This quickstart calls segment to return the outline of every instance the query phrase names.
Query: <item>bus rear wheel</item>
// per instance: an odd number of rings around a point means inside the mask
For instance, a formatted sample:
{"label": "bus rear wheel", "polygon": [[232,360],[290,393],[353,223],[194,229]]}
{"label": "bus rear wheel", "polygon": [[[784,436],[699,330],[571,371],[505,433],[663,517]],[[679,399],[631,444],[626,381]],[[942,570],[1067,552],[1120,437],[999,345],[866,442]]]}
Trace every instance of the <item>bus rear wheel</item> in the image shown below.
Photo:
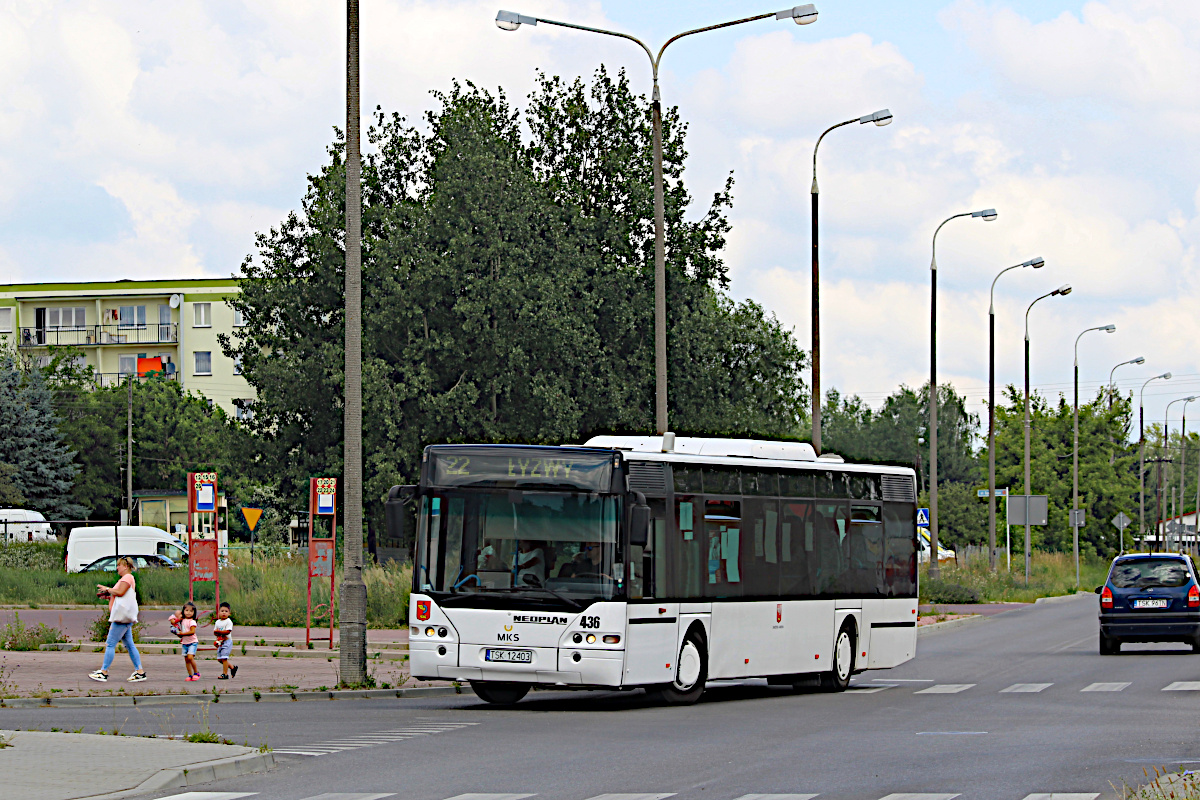
{"label": "bus rear wheel", "polygon": [[526,695],[530,688],[528,684],[484,681],[471,681],[472,689],[478,697],[489,704],[502,705],[512,705],[518,702]]}
{"label": "bus rear wheel", "polygon": [[854,670],[855,656],[855,639],[852,627],[846,624],[841,630],[835,642],[833,658],[833,669],[821,675],[821,688],[827,691],[834,692],[845,691],[848,687]]}
{"label": "bus rear wheel", "polygon": [[674,681],[659,688],[656,693],[658,699],[668,705],[688,705],[696,703],[704,692],[707,675],[707,655],[705,645],[701,638],[693,632],[689,632],[685,638],[677,659]]}

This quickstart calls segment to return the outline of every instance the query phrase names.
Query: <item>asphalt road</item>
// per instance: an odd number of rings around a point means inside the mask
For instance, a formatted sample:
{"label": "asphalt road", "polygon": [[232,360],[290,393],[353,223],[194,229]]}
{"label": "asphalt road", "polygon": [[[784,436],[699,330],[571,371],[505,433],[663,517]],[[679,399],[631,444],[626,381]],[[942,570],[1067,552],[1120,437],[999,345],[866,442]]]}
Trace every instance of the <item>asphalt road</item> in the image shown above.
{"label": "asphalt road", "polygon": [[[861,674],[847,694],[790,693],[755,682],[716,685],[692,708],[652,706],[642,694],[537,692],[512,709],[487,708],[469,693],[451,699],[212,706],[208,725],[231,740],[275,747],[283,764],[272,773],[229,780],[203,787],[225,800],[252,793],[255,800],[301,800],[334,792],[346,800],[393,796],[407,800],[443,800],[465,794],[536,795],[539,800],[586,800],[608,793],[626,793],[626,800],[674,796],[682,800],[736,800],[751,795],[821,796],[822,800],[878,800],[892,793],[924,793],[926,800],[1018,800],[1041,793],[1112,793],[1111,783],[1138,783],[1145,767],[1200,767],[1200,692],[1169,689],[1176,682],[1200,682],[1200,656],[1169,645],[1128,646],[1121,656],[1098,656],[1095,596],[1079,596],[1065,601],[1039,604],[920,639],[917,659],[896,669]],[[202,724],[194,705],[165,708],[0,710],[0,728],[121,728],[127,733],[177,733]],[[161,792],[147,797],[171,798],[179,793]]]}

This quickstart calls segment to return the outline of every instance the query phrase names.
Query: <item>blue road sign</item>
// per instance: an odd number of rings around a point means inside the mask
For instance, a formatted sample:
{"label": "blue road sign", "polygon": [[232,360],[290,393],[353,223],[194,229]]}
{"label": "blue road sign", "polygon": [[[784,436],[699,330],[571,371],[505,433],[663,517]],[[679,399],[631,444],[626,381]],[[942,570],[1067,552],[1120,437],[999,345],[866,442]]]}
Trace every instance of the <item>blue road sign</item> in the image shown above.
{"label": "blue road sign", "polygon": [[929,520],[929,508],[918,508],[917,521],[917,525],[920,527],[928,527],[930,523]]}

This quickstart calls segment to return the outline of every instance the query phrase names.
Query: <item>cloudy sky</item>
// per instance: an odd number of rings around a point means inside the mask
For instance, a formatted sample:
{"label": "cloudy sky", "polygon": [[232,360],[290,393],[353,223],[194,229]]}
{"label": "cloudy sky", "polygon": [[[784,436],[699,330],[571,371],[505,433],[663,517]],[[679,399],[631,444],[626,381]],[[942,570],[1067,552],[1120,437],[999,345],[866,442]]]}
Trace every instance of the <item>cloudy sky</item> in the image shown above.
{"label": "cloudy sky", "polygon": [[[1042,300],[1031,315],[1034,384],[1050,394],[1070,393],[1073,340],[1083,329],[1115,322],[1116,334],[1088,333],[1079,345],[1085,395],[1106,381],[1113,364],[1144,354],[1148,364],[1117,371],[1124,390],[1168,369],[1176,376],[1146,390],[1147,419],[1161,421],[1165,402],[1200,390],[1200,277],[1196,254],[1200,233],[1200,3],[1177,0],[909,0],[825,0],[813,26],[767,20],[679,41],[663,59],[662,94],[691,123],[689,179],[695,197],[709,197],[731,169],[736,178],[733,232],[726,254],[735,296],[758,300],[809,342],[809,186],[813,143],[828,125],[887,106],[896,116],[890,127],[850,125],[828,136],[821,147],[823,382],[877,403],[902,382],[917,386],[928,376],[929,237],[950,214],[995,206],[999,221],[955,220],[939,236],[939,378],[953,381],[979,412],[986,394],[988,287],[999,269],[1039,255],[1047,268],[1009,272],[997,286],[998,376],[1020,384],[1024,306],[1065,282],[1074,294]],[[294,208],[344,112],[344,5],[334,0],[51,2],[0,1],[0,283],[57,280],[229,276],[252,247],[252,237]],[[379,105],[415,118],[430,104],[429,92],[459,77],[524,98],[538,69],[566,76],[589,75],[599,63],[628,68],[636,86],[649,89],[646,56],[628,42],[545,26],[504,34],[493,25],[498,0],[365,0],[362,13],[363,109]],[[775,9],[769,4],[707,0],[500,0],[521,13],[625,30],[656,44],[684,29]]]}

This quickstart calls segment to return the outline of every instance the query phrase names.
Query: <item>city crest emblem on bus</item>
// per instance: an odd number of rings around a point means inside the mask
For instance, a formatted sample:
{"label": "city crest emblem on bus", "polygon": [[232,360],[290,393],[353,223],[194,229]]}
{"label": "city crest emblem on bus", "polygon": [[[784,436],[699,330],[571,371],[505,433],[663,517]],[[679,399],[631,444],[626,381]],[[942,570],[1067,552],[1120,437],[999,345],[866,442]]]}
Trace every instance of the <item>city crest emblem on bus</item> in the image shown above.
{"label": "city crest emblem on bus", "polygon": [[777,624],[782,622],[782,603],[777,604]]}
{"label": "city crest emblem on bus", "polygon": [[418,621],[425,621],[429,620],[431,613],[431,601],[418,601],[416,615]]}

